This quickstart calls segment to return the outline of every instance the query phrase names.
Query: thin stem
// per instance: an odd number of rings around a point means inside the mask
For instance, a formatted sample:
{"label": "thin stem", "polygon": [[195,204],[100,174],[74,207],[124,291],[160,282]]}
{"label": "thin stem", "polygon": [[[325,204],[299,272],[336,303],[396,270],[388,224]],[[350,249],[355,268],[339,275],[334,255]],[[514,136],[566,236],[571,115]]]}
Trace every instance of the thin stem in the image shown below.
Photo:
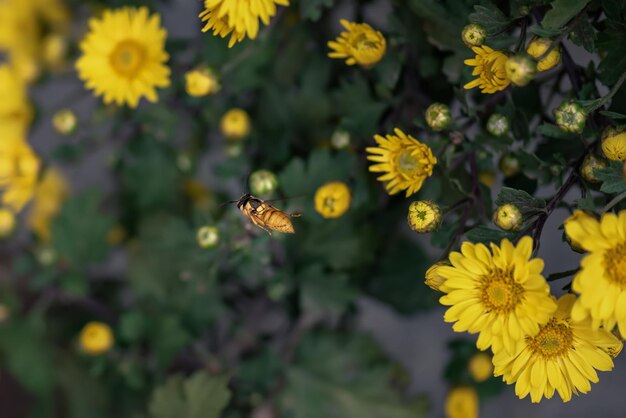
{"label": "thin stem", "polygon": [[621,193],[616,196],[608,203],[603,208],[601,213],[604,214],[616,205],[621,201],[626,198],[626,191]]}
{"label": "thin stem", "polygon": [[613,86],[607,95],[606,95],[595,105],[588,109],[589,114],[590,113],[598,109],[603,106],[615,95],[622,85],[626,79],[626,70]]}

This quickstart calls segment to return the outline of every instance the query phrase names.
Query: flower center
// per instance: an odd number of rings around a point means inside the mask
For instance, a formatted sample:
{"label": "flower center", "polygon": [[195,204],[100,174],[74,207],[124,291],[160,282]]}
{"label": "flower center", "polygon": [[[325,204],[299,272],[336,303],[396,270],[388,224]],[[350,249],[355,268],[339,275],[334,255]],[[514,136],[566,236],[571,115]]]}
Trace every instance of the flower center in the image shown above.
{"label": "flower center", "polygon": [[411,177],[414,175],[418,174],[422,167],[422,165],[417,157],[411,154],[411,151],[405,150],[398,155],[397,160],[397,165],[400,172],[405,175]]}
{"label": "flower center", "polygon": [[514,281],[512,277],[512,272],[506,272],[498,269],[488,276],[484,276],[481,291],[481,298],[483,303],[489,311],[493,311],[499,314],[507,313],[513,310],[520,301],[524,291],[523,287]]}
{"label": "flower center", "polygon": [[325,197],[323,201],[323,207],[330,213],[334,213],[335,210],[334,207],[336,200],[334,197],[330,196],[326,197]]}
{"label": "flower center", "polygon": [[624,289],[626,289],[626,242],[624,242],[611,249],[607,250],[605,253],[603,262],[605,271],[610,281],[618,285]]}
{"label": "flower center", "polygon": [[355,39],[351,42],[351,46],[358,51],[364,51],[374,49],[378,49],[379,47],[378,42],[375,41],[368,38],[366,34],[358,34]]}
{"label": "flower center", "polygon": [[133,78],[142,66],[146,53],[144,46],[133,40],[125,40],[118,43],[113,51],[109,56],[110,62],[114,70],[120,75],[129,78]]}
{"label": "flower center", "polygon": [[567,352],[572,347],[573,337],[573,333],[570,327],[564,322],[558,322],[553,317],[545,326],[541,327],[539,334],[534,337],[527,337],[527,344],[533,352],[547,358],[551,358],[559,356]]}

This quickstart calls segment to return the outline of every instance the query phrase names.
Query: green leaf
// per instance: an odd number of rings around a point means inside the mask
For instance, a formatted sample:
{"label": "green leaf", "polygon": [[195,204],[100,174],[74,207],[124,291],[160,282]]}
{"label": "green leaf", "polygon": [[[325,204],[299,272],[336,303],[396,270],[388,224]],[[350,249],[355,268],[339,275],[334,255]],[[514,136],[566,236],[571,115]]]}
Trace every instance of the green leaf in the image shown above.
{"label": "green leaf", "polygon": [[360,336],[343,337],[320,333],[306,336],[299,346],[294,365],[288,370],[285,389],[280,400],[281,416],[288,416],[294,418],[419,418],[425,416],[424,404],[404,401],[392,388],[390,383],[394,369],[370,339]]}
{"label": "green leaf", "polygon": [[323,7],[329,8],[333,6],[335,0],[308,0],[300,2],[300,12],[302,16],[306,19],[313,21],[318,21],[322,14]]}
{"label": "green leaf", "polygon": [[76,267],[85,267],[91,263],[102,261],[108,252],[108,246],[106,240],[107,234],[113,224],[112,218],[104,214],[100,208],[102,199],[98,191],[87,191],[72,197],[64,205],[59,215],[54,219],[52,227],[52,244],[59,255],[65,258]]}
{"label": "green leaf", "polygon": [[478,5],[474,6],[474,12],[470,14],[469,18],[471,22],[480,24],[484,27],[489,35],[492,35],[500,32],[512,24],[513,20],[505,15],[498,7],[488,1],[485,5]]}
{"label": "green leaf", "polygon": [[187,378],[177,375],[168,378],[164,384],[154,390],[149,406],[149,414],[151,418],[220,418],[221,413],[230,400],[231,394],[227,387],[228,378],[211,376],[202,370]]}
{"label": "green leaf", "polygon": [[617,112],[602,110],[599,113],[605,116],[614,120],[622,120],[626,119],[626,114],[622,114]]}
{"label": "green leaf", "polygon": [[593,53],[595,52],[595,42],[597,38],[597,31],[589,21],[588,19],[580,19],[574,27],[570,35],[570,39],[573,43],[586,49],[588,52]]}
{"label": "green leaf", "polygon": [[558,126],[545,122],[537,127],[537,132],[545,136],[550,138],[563,139],[571,140],[572,139],[577,138],[577,135],[572,133],[561,130]]}
{"label": "green leaf", "polygon": [[356,296],[356,292],[349,284],[347,275],[328,272],[324,271],[322,265],[316,264],[308,267],[297,276],[301,286],[300,296],[302,305],[304,309],[310,312],[332,313],[336,315],[341,314],[354,299]]}
{"label": "green leaf", "polygon": [[546,29],[558,29],[562,28],[579,13],[580,13],[591,0],[554,0],[551,4],[552,9],[548,11],[540,24]]}
{"label": "green leaf", "polygon": [[511,239],[515,238],[515,233],[507,232],[500,230],[491,229],[485,226],[481,225],[470,230],[465,234],[468,240],[474,243],[489,243],[491,242],[498,243],[506,238]]}
{"label": "green leaf", "polygon": [[514,204],[520,211],[524,217],[540,212],[545,208],[546,204],[545,200],[531,196],[530,194],[524,191],[507,187],[503,187],[499,193],[495,203],[499,206],[506,204]]}
{"label": "green leaf", "polygon": [[626,191],[626,182],[623,175],[623,163],[616,161],[610,161],[609,166],[603,169],[595,169],[594,172],[595,176],[599,178],[603,182],[600,189],[602,192],[612,194],[618,194]]}
{"label": "green leaf", "polygon": [[606,85],[613,85],[619,78],[626,69],[626,22],[620,12],[620,18],[607,18],[605,30],[600,33],[597,40],[596,45],[598,49],[606,54],[598,67],[601,81]]}

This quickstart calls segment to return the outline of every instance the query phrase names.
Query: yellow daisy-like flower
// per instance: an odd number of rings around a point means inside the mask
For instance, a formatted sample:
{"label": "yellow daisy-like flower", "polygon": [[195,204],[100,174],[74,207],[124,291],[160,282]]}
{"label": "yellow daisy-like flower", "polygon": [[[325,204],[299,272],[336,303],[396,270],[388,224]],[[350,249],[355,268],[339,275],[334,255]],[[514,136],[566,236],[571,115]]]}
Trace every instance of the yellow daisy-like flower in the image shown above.
{"label": "yellow daisy-like flower", "polygon": [[550,399],[556,391],[565,403],[571,399],[572,394],[587,393],[590,389],[590,383],[599,382],[596,370],[609,371],[613,368],[613,358],[622,350],[622,342],[610,332],[604,329],[593,330],[590,321],[576,322],[569,316],[577,297],[567,293],[558,300],[558,308],[548,323],[542,326],[538,333],[524,336],[523,342],[514,353],[499,352],[494,354],[495,376],[503,376],[504,381],[509,384],[515,383],[515,393],[521,399],[529,394],[533,403],[541,401],[542,397]]}
{"label": "yellow daisy-like flower", "polygon": [[169,86],[170,70],[165,64],[169,57],[165,50],[166,31],[160,26],[160,14],[150,14],[146,7],[137,8],[125,7],[117,10],[106,10],[100,18],[92,18],[89,22],[90,30],[80,45],[82,54],[76,64],[79,76],[85,83],[86,88],[94,90],[95,95],[102,96],[105,103],[126,104],[134,108],[142,97],[146,97],[150,102],[156,102],[158,98],[156,88]]}
{"label": "yellow daisy-like flower", "polygon": [[609,160],[618,161],[626,161],[626,130],[622,129],[617,129],[610,127],[603,131],[601,148],[604,154]]}
{"label": "yellow daisy-like flower", "polygon": [[220,129],[222,134],[229,140],[240,140],[246,137],[250,134],[251,127],[251,123],[249,115],[244,109],[234,108],[226,112],[222,117],[220,121]]}
{"label": "yellow daisy-like flower", "polygon": [[26,86],[13,68],[6,64],[0,65],[0,140],[6,140],[21,139],[25,137],[32,117],[32,110],[27,98],[26,90]]}
{"label": "yellow daisy-like flower", "polygon": [[446,278],[444,286],[448,294],[440,298],[440,303],[450,307],[446,312],[444,318],[445,322],[454,322],[453,329],[457,332],[467,331],[473,334],[478,333],[477,347],[483,351],[492,346],[493,352],[507,351],[512,353],[521,342],[524,335],[536,335],[541,325],[547,323],[556,307],[548,285],[541,273],[544,266],[543,259],[531,258],[533,242],[530,237],[524,236],[515,247],[508,239],[502,240],[501,246],[491,243],[491,252],[484,244],[473,244],[466,242],[461,246],[461,252],[451,252],[449,258],[452,266],[441,266],[437,273]]}
{"label": "yellow daisy-like flower", "polygon": [[463,62],[467,65],[475,67],[471,75],[478,76],[478,78],[464,85],[465,90],[479,87],[482,93],[492,94],[502,90],[509,86],[510,82],[506,74],[505,65],[508,58],[507,55],[499,51],[496,51],[485,45],[471,48],[476,54],[475,59],[468,59]]}
{"label": "yellow daisy-like flower", "polygon": [[329,182],[318,188],[315,194],[314,200],[315,202],[315,209],[323,218],[337,218],[343,215],[349,209],[351,201],[351,193],[349,188],[345,183],[335,181],[333,182]]}
{"label": "yellow daisy-like flower", "polygon": [[206,22],[201,31],[205,32],[212,30],[215,36],[225,37],[231,35],[229,42],[229,47],[232,47],[235,43],[243,40],[246,36],[251,39],[256,39],[259,29],[259,18],[263,24],[268,25],[271,17],[275,16],[277,11],[277,6],[289,6],[289,0],[205,0],[205,9],[199,16],[203,22]]}
{"label": "yellow daisy-like flower", "polygon": [[341,18],[340,23],[347,31],[341,32],[340,36],[334,41],[328,41],[328,47],[333,51],[328,54],[329,58],[345,59],[347,65],[353,65],[358,64],[364,67],[370,67],[379,62],[384,56],[386,49],[386,41],[382,33],[372,28],[369,24],[363,23],[353,23]]}
{"label": "yellow daisy-like flower", "polygon": [[446,418],[477,418],[479,409],[479,399],[476,390],[472,387],[467,387],[463,386],[451,389],[448,393],[445,402],[445,414]]}
{"label": "yellow daisy-like flower", "polygon": [[208,67],[196,68],[185,73],[185,90],[190,96],[197,97],[205,96],[216,93],[219,91],[221,87],[217,76],[212,69]]}
{"label": "yellow daisy-like flower", "polygon": [[28,224],[32,231],[43,241],[49,241],[51,237],[51,224],[60,211],[63,203],[69,194],[69,186],[66,180],[58,170],[54,169],[50,169],[46,171],[36,189],[34,197],[33,206],[28,218]]}
{"label": "yellow daisy-like flower", "polygon": [[110,327],[106,323],[95,322],[90,322],[84,326],[79,335],[79,340],[80,348],[86,353],[92,355],[99,355],[108,352],[112,347],[115,342],[113,333]]}
{"label": "yellow daisy-like flower", "polygon": [[393,135],[389,134],[384,137],[376,134],[374,138],[380,147],[369,147],[365,150],[370,154],[367,159],[376,163],[369,167],[370,172],[386,173],[378,178],[378,181],[387,182],[386,188],[391,195],[395,194],[405,189],[407,197],[419,191],[423,183],[432,173],[437,160],[430,148],[413,137],[396,128]]}
{"label": "yellow daisy-like flower", "polygon": [[572,311],[572,319],[578,322],[590,317],[595,330],[601,325],[611,331],[617,324],[622,335],[626,336],[626,210],[622,210],[619,214],[605,213],[599,221],[591,216],[579,216],[568,221],[564,225],[567,236],[580,247],[589,253],[581,260],[581,271],[573,278],[572,289],[580,295]]}
{"label": "yellow daisy-like flower", "polygon": [[8,140],[0,142],[0,192],[2,192],[1,202],[10,208],[15,212],[19,212],[32,197],[35,191],[40,165],[39,160],[37,156],[26,142],[17,140],[12,142]]}

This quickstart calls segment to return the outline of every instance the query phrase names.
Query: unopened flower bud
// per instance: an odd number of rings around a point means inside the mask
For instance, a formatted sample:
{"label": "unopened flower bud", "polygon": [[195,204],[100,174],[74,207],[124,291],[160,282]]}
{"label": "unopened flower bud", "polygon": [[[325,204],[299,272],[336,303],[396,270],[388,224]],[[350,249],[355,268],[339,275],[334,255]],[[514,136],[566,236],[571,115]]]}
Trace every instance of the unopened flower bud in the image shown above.
{"label": "unopened flower bud", "polygon": [[350,189],[346,183],[337,181],[329,182],[321,186],[317,189],[314,197],[315,209],[322,217],[329,219],[340,217],[348,211],[352,200]]}
{"label": "unopened flower bud", "polygon": [[506,154],[501,157],[499,164],[499,168],[505,177],[512,177],[518,174],[520,170],[520,164],[518,159],[514,155],[510,154]]}
{"label": "unopened flower bud", "polygon": [[70,135],[74,133],[76,129],[78,124],[78,120],[75,114],[72,110],[68,109],[63,109],[56,112],[53,117],[52,122],[55,131],[61,135]]}
{"label": "unopened flower bud", "polygon": [[99,322],[90,322],[84,326],[79,335],[79,344],[82,351],[91,355],[100,355],[109,351],[115,342],[115,339],[111,328],[107,324]]}
{"label": "unopened flower bud", "polygon": [[597,183],[601,180],[594,174],[594,170],[599,169],[606,168],[607,165],[605,161],[593,154],[588,154],[584,159],[582,164],[580,168],[580,173],[584,180],[590,183]]}
{"label": "unopened flower bud", "polygon": [[433,103],[426,109],[425,116],[426,121],[429,127],[435,131],[440,131],[447,128],[449,126],[452,119],[449,107],[447,105],[440,103]]}
{"label": "unopened flower bud", "polygon": [[332,133],[331,140],[331,145],[336,149],[342,149],[347,147],[350,143],[351,137],[349,132],[345,130],[339,129]]}
{"label": "unopened flower bud", "polygon": [[609,127],[603,132],[602,139],[602,150],[604,154],[609,160],[618,161],[626,161],[626,130],[622,128]]}
{"label": "unopened flower bud", "polygon": [[197,241],[199,246],[206,249],[215,247],[218,245],[220,238],[220,234],[218,228],[214,226],[204,226],[199,228],[196,235]]}
{"label": "unopened flower bud", "polygon": [[36,257],[39,263],[43,266],[50,266],[54,264],[58,259],[56,251],[52,247],[48,246],[43,246],[36,251]]}
{"label": "unopened flower bud", "polygon": [[556,124],[561,130],[573,133],[581,133],[585,126],[587,118],[587,113],[583,107],[577,102],[569,100],[564,102],[554,110],[554,113]]}
{"label": "unopened flower bud", "polygon": [[249,185],[251,193],[258,196],[269,196],[275,191],[278,186],[278,180],[275,174],[268,170],[259,170],[254,172],[250,176]]}
{"label": "unopened flower bud", "polygon": [[483,44],[487,36],[487,32],[485,28],[481,25],[476,23],[472,23],[464,27],[462,34],[462,39],[466,46],[471,47],[479,46]]}
{"label": "unopened flower bud", "polygon": [[470,359],[468,365],[468,370],[473,379],[478,383],[483,382],[493,376],[493,372],[494,368],[491,356],[484,352],[480,352],[473,355]]}
{"label": "unopened flower bud", "polygon": [[234,108],[225,113],[220,122],[220,129],[222,134],[229,140],[241,140],[248,136],[250,132],[250,119],[246,111],[242,109]]}
{"label": "unopened flower bud", "polygon": [[185,88],[188,95],[195,97],[201,97],[213,94],[219,91],[221,87],[217,76],[211,68],[207,67],[201,67],[188,71],[185,75]]}
{"label": "unopened flower bud", "polygon": [[516,231],[520,229],[522,225],[523,219],[522,214],[518,207],[512,204],[505,204],[498,207],[494,213],[493,217],[493,221],[495,225],[502,229],[506,231]]}
{"label": "unopened flower bud", "polygon": [[478,176],[479,182],[486,186],[486,187],[490,188],[495,184],[496,176],[495,178],[495,173],[492,171],[479,171]]}
{"label": "unopened flower bud", "polygon": [[[536,59],[542,56],[552,45],[552,40],[545,38],[535,38],[528,44],[527,53],[531,56]],[[537,63],[537,71],[542,72],[551,69],[560,63],[561,55],[558,46],[550,51],[546,56]]]}
{"label": "unopened flower bud", "polygon": [[525,54],[519,54],[508,58],[505,64],[506,77],[511,80],[512,83],[518,86],[526,86],[534,77],[537,66],[533,58]]}
{"label": "unopened flower bud", "polygon": [[498,113],[494,113],[489,117],[487,124],[487,131],[491,134],[498,137],[504,135],[509,132],[510,127],[510,123],[507,117],[503,115]]}
{"label": "unopened flower bud", "polygon": [[444,283],[446,278],[439,273],[439,268],[450,265],[446,262],[442,261],[443,262],[438,262],[433,265],[429,267],[425,274],[425,284],[435,291],[445,292],[445,288]]}
{"label": "unopened flower bud", "polygon": [[441,210],[437,204],[428,200],[424,200],[420,201],[415,201],[410,204],[407,219],[409,227],[414,231],[420,233],[428,233],[434,231],[438,227],[441,220]]}

